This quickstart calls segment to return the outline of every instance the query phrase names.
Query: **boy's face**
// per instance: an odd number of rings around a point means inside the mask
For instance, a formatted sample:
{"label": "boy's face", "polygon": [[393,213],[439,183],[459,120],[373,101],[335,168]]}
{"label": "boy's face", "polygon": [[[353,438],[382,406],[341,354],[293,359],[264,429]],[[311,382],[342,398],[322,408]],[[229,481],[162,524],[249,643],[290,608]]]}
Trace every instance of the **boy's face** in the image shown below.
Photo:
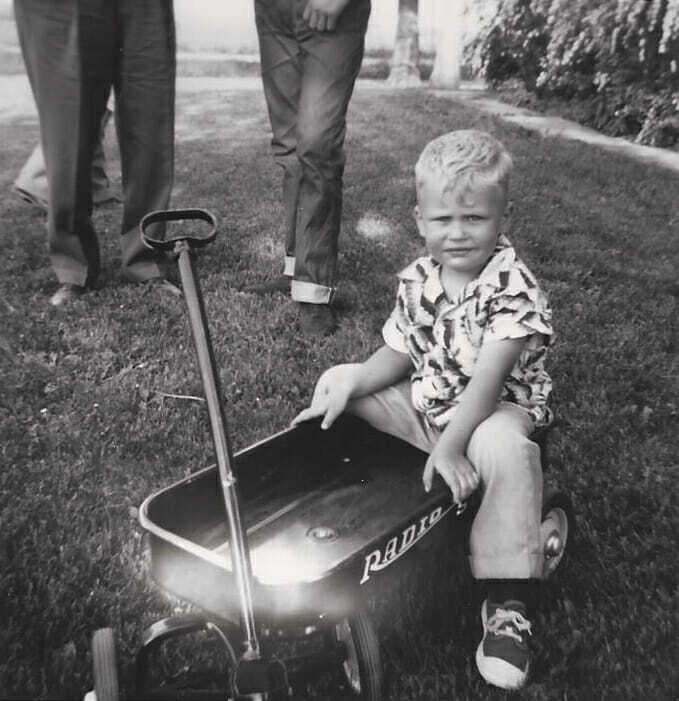
{"label": "boy's face", "polygon": [[429,254],[437,261],[448,274],[465,283],[471,280],[480,273],[496,246],[504,213],[505,197],[502,187],[498,185],[480,185],[472,188],[461,185],[444,192],[444,183],[439,183],[432,177],[421,184],[418,194],[418,204],[414,210],[419,231],[425,240]]}

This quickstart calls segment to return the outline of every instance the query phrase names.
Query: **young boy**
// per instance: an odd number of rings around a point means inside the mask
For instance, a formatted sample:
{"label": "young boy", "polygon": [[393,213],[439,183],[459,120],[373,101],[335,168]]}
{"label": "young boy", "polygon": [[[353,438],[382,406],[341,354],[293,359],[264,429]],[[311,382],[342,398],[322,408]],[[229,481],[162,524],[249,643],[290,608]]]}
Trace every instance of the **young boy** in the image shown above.
{"label": "young boy", "polygon": [[295,417],[293,424],[319,416],[325,429],[346,409],[376,426],[429,452],[423,475],[424,490],[429,491],[436,472],[445,480],[458,504],[479,488],[483,497],[470,534],[470,562],[473,575],[485,585],[487,596],[481,611],[484,633],[476,653],[477,668],[487,682],[508,690],[524,685],[529,667],[530,606],[541,572],[543,556],[539,535],[542,501],[542,480],[539,447],[529,438],[534,429],[552,421],[547,405],[552,383],[543,366],[552,331],[550,308],[535,279],[501,231],[512,161],[502,144],[486,133],[466,129],[444,135],[427,144],[416,165],[417,204],[414,216],[429,253],[400,272],[396,306],[383,328],[384,345],[364,362],[334,366],[320,376],[310,406]]}

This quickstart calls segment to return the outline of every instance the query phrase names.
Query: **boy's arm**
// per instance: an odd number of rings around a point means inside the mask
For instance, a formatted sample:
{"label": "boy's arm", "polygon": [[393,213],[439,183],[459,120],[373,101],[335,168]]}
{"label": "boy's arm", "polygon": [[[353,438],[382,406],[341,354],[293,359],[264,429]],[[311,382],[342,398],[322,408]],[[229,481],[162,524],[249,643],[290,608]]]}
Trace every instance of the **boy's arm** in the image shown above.
{"label": "boy's arm", "polygon": [[472,377],[461,395],[452,419],[442,433],[425,466],[423,480],[426,492],[430,490],[435,472],[439,472],[450,488],[456,501],[460,504],[478,487],[479,477],[465,455],[472,434],[478,425],[493,413],[497,405],[506,378],[516,363],[525,345],[527,338],[521,338],[487,342],[481,348]]}
{"label": "boy's arm", "polygon": [[361,364],[355,378],[356,384],[350,398],[357,398],[372,394],[394,384],[405,377],[413,368],[412,362],[408,354],[397,351],[385,343],[365,361]]}
{"label": "boy's arm", "polygon": [[298,414],[292,421],[292,425],[314,418],[323,417],[321,427],[326,430],[344,410],[350,399],[362,397],[376,392],[397,382],[407,375],[412,368],[412,363],[408,355],[397,351],[385,344],[362,363],[345,364],[334,366],[324,372],[317,382],[310,406]]}

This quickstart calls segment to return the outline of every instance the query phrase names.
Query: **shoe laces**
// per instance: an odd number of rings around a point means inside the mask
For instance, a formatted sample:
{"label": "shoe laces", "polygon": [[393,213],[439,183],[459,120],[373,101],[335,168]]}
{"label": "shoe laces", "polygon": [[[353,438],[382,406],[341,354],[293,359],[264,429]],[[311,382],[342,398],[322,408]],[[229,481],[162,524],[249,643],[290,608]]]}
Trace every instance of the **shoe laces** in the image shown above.
{"label": "shoe laces", "polygon": [[532,624],[518,611],[510,609],[497,608],[494,613],[487,621],[487,627],[488,631],[496,635],[510,637],[520,642],[524,642],[521,633],[526,632],[532,636]]}

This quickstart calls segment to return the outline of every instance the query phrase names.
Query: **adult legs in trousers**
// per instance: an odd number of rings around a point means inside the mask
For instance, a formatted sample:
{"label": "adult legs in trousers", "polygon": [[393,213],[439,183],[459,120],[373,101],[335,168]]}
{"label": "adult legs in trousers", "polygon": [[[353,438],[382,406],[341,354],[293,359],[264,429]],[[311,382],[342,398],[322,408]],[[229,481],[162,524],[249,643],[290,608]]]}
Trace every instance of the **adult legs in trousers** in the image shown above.
{"label": "adult legs in trousers", "polygon": [[[158,264],[157,255],[143,244],[138,227],[141,218],[150,211],[166,209],[170,200],[174,171],[174,128],[175,106],[175,33],[172,3],[168,0],[118,0],[119,10],[121,61],[115,85],[116,93],[118,140],[120,145],[123,189],[122,254],[123,273],[130,279],[140,281],[156,278],[163,274]],[[111,0],[98,0],[101,5],[107,6]]]}
{"label": "adult legs in trousers", "polygon": [[[46,168],[41,145],[39,141],[14,181],[12,188],[19,197],[45,211],[48,211],[48,188]],[[111,183],[106,171],[106,158],[103,143],[107,126],[113,114],[112,110],[107,108],[102,119],[101,128],[99,138],[94,150],[92,168],[92,194],[94,206],[119,199]]]}
{"label": "adult legs in trousers", "polygon": [[82,290],[94,281],[100,269],[99,248],[91,220],[92,204],[91,174],[93,154],[111,86],[116,93],[118,140],[120,145],[123,188],[122,262],[124,275],[133,280],[143,281],[163,276],[157,255],[144,247],[137,228],[141,216],[152,209],[167,207],[172,183],[174,106],[175,52],[172,4],[166,0],[152,0],[142,3],[131,0],[64,0],[58,4],[41,0],[15,0],[15,15],[25,63],[39,112],[42,143],[49,185],[48,210],[48,247],[51,263],[62,287],[51,301],[58,304],[72,296],[65,291]]}
{"label": "adult legs in trousers", "polygon": [[[312,31],[301,18],[305,3],[282,0],[267,4],[260,0],[255,4],[260,50],[262,77],[272,130],[272,146],[275,160],[283,170],[283,202],[285,211],[286,241],[284,273],[291,277],[291,297],[316,316],[322,306],[328,314],[335,286],[339,232],[341,222],[346,114],[363,56],[364,37],[370,10],[368,0],[357,0],[348,5],[333,32]],[[309,330],[322,332],[329,329],[321,322],[310,326]]]}

